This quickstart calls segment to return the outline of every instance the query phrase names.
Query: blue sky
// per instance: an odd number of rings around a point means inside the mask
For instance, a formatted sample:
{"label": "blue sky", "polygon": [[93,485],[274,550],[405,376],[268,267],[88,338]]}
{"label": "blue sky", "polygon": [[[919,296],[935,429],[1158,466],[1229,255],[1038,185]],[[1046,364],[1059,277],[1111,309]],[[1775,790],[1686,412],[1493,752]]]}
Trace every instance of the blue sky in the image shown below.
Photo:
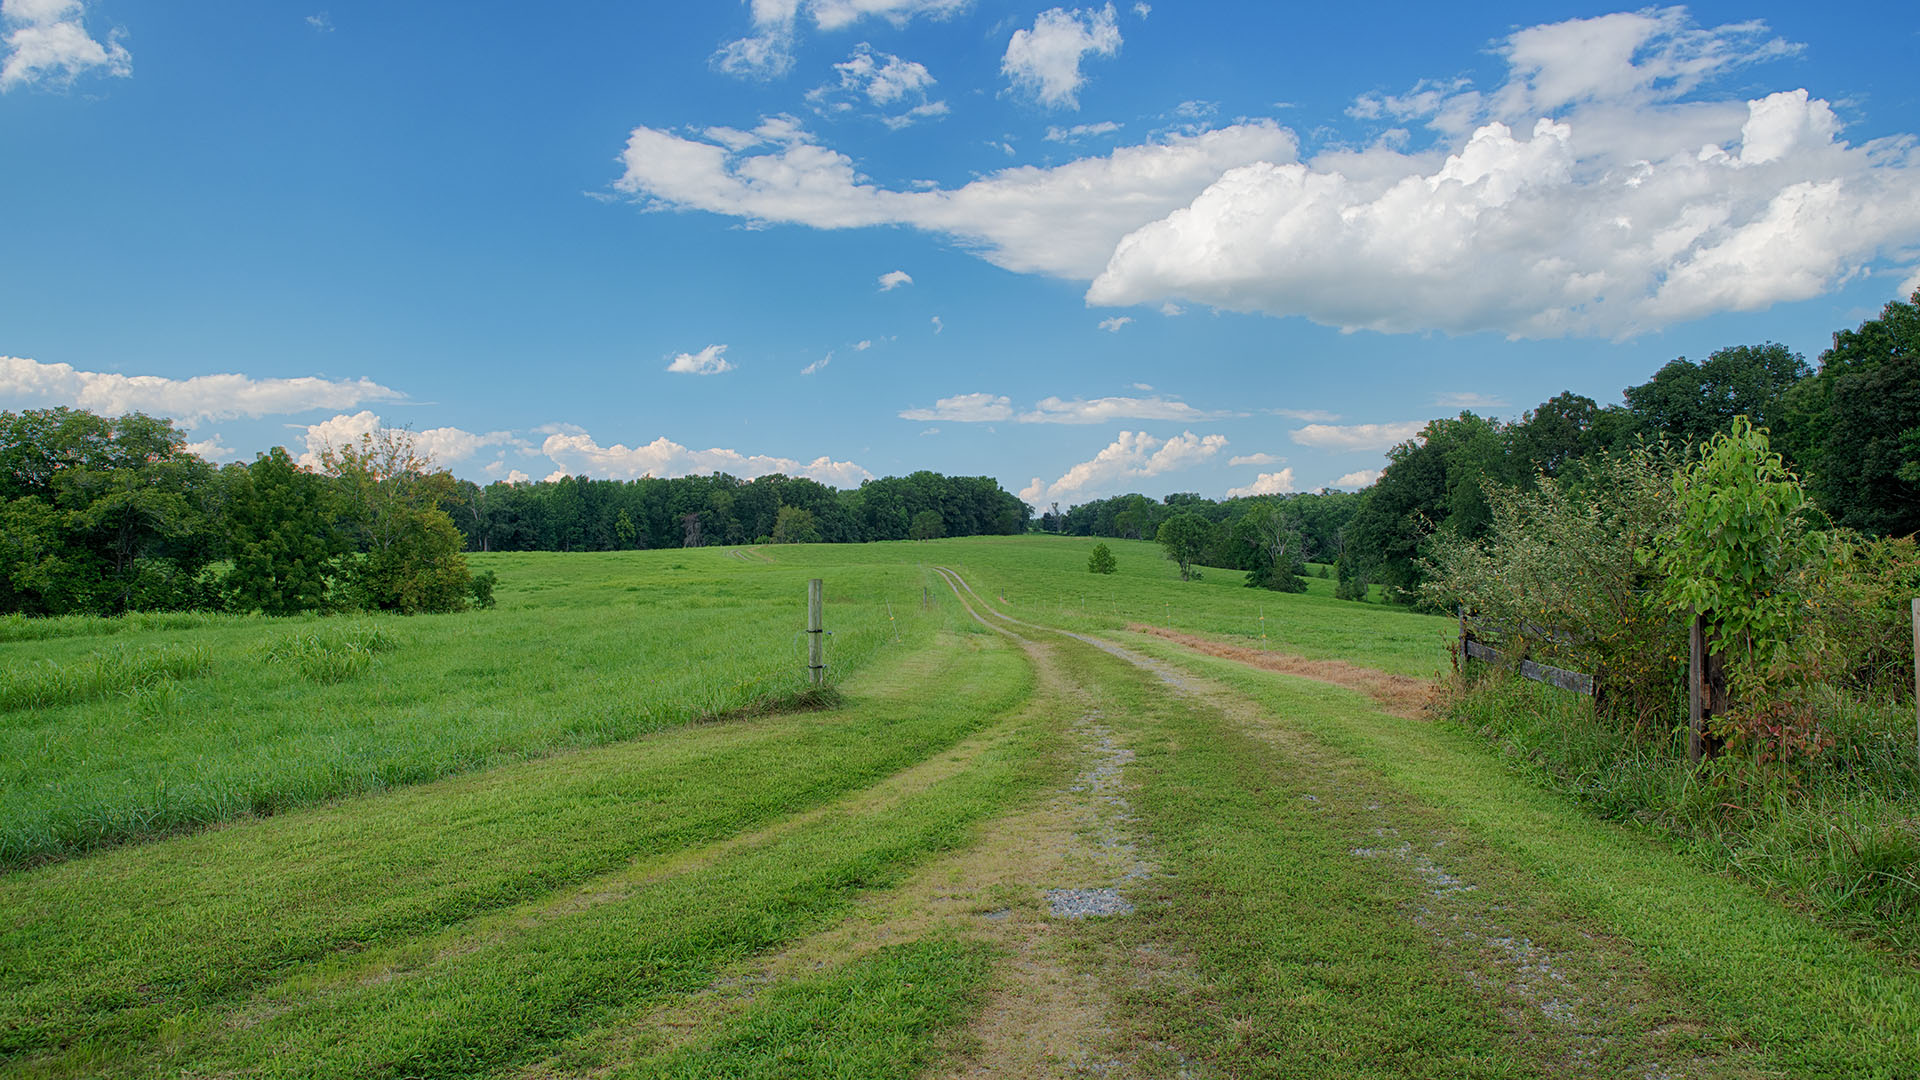
{"label": "blue sky", "polygon": [[1288,491],[1359,485],[1422,420],[1467,408],[1508,418],[1567,388],[1609,404],[1672,357],[1774,339],[1815,358],[1832,334],[1920,284],[1920,21],[1906,5],[1716,5],[1630,10],[1578,5],[1017,4],[955,0],[786,0],[678,5],[351,4],[0,0],[0,409],[69,404],[176,416],[208,457],[234,461],[279,443],[301,453],[378,425],[408,426],[444,466],[473,479],[786,471],[841,485],[922,468],[995,477],[1039,506],[1123,493]]}

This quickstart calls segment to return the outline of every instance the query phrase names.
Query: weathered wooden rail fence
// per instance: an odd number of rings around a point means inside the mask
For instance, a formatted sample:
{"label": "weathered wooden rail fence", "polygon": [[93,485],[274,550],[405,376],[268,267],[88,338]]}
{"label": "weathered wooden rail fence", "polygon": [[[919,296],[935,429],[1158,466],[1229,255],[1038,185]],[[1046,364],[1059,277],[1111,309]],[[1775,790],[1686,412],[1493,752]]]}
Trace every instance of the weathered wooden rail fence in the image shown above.
{"label": "weathered wooden rail fence", "polygon": [[[1521,620],[1517,626],[1480,619],[1457,608],[1459,623],[1459,660],[1463,673],[1468,662],[1475,660],[1502,665],[1527,678],[1596,698],[1596,706],[1605,698],[1602,677],[1537,663],[1511,647],[1515,639],[1578,645],[1576,638],[1567,632]],[[1713,651],[1710,615],[1696,611],[1689,626],[1689,667],[1687,681],[1689,704],[1688,749],[1690,759],[1697,763],[1716,749],[1710,732],[1712,718],[1728,709],[1728,683],[1723,658]],[[1920,597],[1912,600],[1916,729],[1916,747],[1920,747]],[[1490,642],[1490,638],[1508,647],[1504,650]]]}
{"label": "weathered wooden rail fence", "polygon": [[1516,638],[1571,644],[1577,643],[1572,635],[1564,631],[1523,621],[1516,626],[1477,618],[1461,609],[1458,614],[1460,626],[1459,653],[1463,668],[1468,661],[1477,660],[1508,667],[1524,677],[1584,695],[1599,697],[1602,692],[1598,676],[1539,663],[1528,658],[1523,651],[1517,653],[1511,646]]}

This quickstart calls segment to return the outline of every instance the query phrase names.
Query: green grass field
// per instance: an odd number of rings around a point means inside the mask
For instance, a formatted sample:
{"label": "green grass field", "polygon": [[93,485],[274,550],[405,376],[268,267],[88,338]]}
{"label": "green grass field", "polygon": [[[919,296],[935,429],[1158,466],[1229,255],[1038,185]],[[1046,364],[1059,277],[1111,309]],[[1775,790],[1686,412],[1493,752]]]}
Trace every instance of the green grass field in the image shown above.
{"label": "green grass field", "polygon": [[[1204,655],[1127,627],[1138,622],[1259,648],[1288,653],[1408,676],[1442,667],[1450,621],[1330,598],[1327,580],[1298,596],[1253,593],[1227,570],[1184,584],[1150,544],[1115,543],[1119,574],[1086,574],[1087,541],[1031,537],[831,547],[481,557],[501,577],[497,610],[404,620],[74,620],[0,627],[14,707],[0,712],[8,760],[0,793],[12,868],[0,873],[0,1073],[25,1077],[898,1077],[954,1075],[1276,1077],[1898,1077],[1920,1075],[1920,979],[1912,958],[1827,924],[1646,834],[1600,820],[1465,730],[1382,713],[1365,693]],[[806,578],[826,578],[834,693],[807,697],[800,630]],[[1111,895],[1121,914],[1064,918],[1059,896]],[[981,600],[968,607],[933,567],[956,568]]]}

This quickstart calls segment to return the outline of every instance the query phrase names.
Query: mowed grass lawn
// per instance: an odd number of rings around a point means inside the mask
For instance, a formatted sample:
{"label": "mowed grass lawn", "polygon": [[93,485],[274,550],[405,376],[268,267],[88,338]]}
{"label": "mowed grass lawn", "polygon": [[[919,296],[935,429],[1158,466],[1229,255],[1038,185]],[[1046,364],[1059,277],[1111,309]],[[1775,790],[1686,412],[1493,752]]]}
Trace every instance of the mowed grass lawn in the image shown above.
{"label": "mowed grass lawn", "polygon": [[[467,1076],[524,1063],[604,1024],[705,987],[728,964],[825,926],[865,892],[889,886],[933,854],[964,844],[973,824],[1014,805],[1046,776],[1045,728],[1017,712],[1033,688],[1028,665],[999,638],[954,622],[947,603],[886,663],[846,681],[847,703],[831,709],[694,726],[142,845],[129,845],[0,878],[0,1057],[13,1075]],[[983,968],[979,949],[929,941],[867,962],[925,969],[927,1007],[954,1011]],[[910,1001],[861,1036],[908,1038],[925,1010]],[[829,978],[817,990],[830,998],[850,987]],[[724,1039],[707,1050],[725,1060]]]}

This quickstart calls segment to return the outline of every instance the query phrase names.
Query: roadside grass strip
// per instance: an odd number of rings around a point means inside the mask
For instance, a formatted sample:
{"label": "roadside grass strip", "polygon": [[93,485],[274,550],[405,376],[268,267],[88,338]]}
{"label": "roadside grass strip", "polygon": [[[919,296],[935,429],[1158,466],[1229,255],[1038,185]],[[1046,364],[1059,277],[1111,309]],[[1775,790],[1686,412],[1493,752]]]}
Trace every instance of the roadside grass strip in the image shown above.
{"label": "roadside grass strip", "polygon": [[[1741,883],[1706,872],[1657,841],[1585,815],[1574,801],[1536,787],[1465,732],[1382,715],[1357,694],[1190,653],[1144,635],[1127,635],[1127,646],[1203,676],[1252,699],[1268,718],[1267,753],[1242,749],[1256,761],[1299,761],[1373,801],[1401,811],[1400,832],[1353,848],[1373,855],[1348,861],[1377,869],[1397,867],[1427,895],[1394,899],[1400,911],[1436,910],[1437,871],[1504,896],[1512,909],[1497,916],[1532,945],[1570,958],[1570,971],[1591,969],[1615,947],[1582,950],[1581,936],[1616,945],[1637,1007],[1613,1018],[1613,1048],[1657,1055],[1674,1074],[1897,1078],[1920,1075],[1920,974],[1906,963],[1819,925]],[[1151,775],[1197,787],[1209,737],[1196,729],[1178,756],[1142,757]],[[1267,802],[1275,823],[1328,813],[1306,802],[1314,781],[1299,778],[1268,791]],[[1195,851],[1234,851],[1240,832],[1219,833],[1208,820],[1161,830],[1163,843],[1184,833]],[[1166,796],[1177,788],[1150,787],[1144,802],[1177,823],[1193,801]],[[1392,929],[1354,911],[1355,925],[1377,940],[1390,940]],[[1459,932],[1430,920],[1432,939],[1459,953]],[[1226,753],[1214,767],[1243,775],[1257,766]],[[1287,986],[1277,985],[1246,1001],[1288,1001]],[[1238,868],[1259,853],[1247,850],[1217,873],[1245,876]],[[1243,823],[1249,837],[1263,828],[1256,815]],[[1329,851],[1327,873],[1335,873],[1341,852]],[[1579,1031],[1556,1023],[1546,1029],[1577,1037]],[[1358,957],[1371,955],[1367,941],[1353,941]],[[1229,737],[1244,745],[1261,731]]]}
{"label": "roadside grass strip", "polygon": [[[810,930],[862,890],[886,885],[920,858],[960,842],[970,824],[1030,781],[1033,735],[1008,736],[1002,719],[1031,693],[1031,671],[1018,653],[980,634],[947,634],[898,661],[850,681],[845,708],[685,729],[336,804],[0,877],[0,1052],[27,1076],[176,1071],[210,1053],[233,1069],[276,1075],[465,1075],[480,1061],[508,1064],[614,1008],[698,987],[716,965]],[[833,811],[834,801],[992,730],[1003,732],[968,761],[877,812]]]}
{"label": "roadside grass strip", "polygon": [[[499,573],[498,608],[451,615],[355,618],[206,616],[77,621],[47,628],[84,635],[0,642],[0,766],[0,873],[118,843],[156,837],[616,741],[717,716],[793,708],[820,699],[805,677],[804,588],[817,548],[780,551],[781,562],[740,562],[713,550],[473,557],[475,566]],[[919,608],[921,572],[868,551],[865,563],[830,563],[828,669],[835,682],[883,656],[923,645],[950,613]],[[143,670],[175,671],[185,661],[197,679],[170,678],[148,686]],[[95,632],[120,635],[103,653]]]}
{"label": "roadside grass strip", "polygon": [[942,937],[885,947],[817,975],[773,986],[747,1012],[709,1040],[622,1068],[611,1074],[620,1080],[742,1080],[803,1077],[825,1080],[882,1080],[917,1076],[951,1043],[955,1032],[977,1012],[993,967],[994,949],[981,942]]}

